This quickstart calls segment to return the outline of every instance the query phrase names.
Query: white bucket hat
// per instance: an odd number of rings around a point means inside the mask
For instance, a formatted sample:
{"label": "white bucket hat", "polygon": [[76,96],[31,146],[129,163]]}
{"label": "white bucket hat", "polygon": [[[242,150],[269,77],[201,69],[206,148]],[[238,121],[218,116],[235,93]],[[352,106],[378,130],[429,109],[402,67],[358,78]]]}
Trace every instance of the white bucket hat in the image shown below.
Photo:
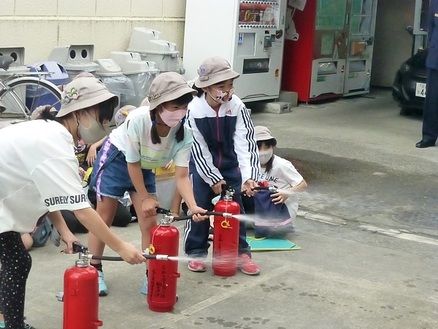
{"label": "white bucket hat", "polygon": [[255,138],[257,142],[265,141],[270,140],[274,140],[275,146],[277,142],[276,140],[272,135],[270,130],[267,127],[263,126],[255,126],[254,128],[255,134]]}

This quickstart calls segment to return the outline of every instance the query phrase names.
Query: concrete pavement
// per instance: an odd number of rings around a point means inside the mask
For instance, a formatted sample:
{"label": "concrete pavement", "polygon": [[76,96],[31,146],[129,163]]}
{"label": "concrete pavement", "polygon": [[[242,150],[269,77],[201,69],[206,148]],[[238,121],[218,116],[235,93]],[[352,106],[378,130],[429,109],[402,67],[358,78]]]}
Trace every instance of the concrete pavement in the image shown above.
{"label": "concrete pavement", "polygon": [[436,212],[437,193],[436,195],[438,148],[418,149],[413,145],[421,138],[421,117],[407,117],[398,115],[399,109],[393,101],[389,90],[379,89],[366,96],[342,99],[335,102],[316,105],[301,105],[290,114],[274,116],[262,113],[253,114],[254,124],[264,124],[270,127],[278,139],[279,154],[292,160],[309,183],[309,188],[301,197],[303,207],[320,213],[329,214],[349,220],[379,224],[409,230],[428,235],[437,235]]}
{"label": "concrete pavement", "polygon": [[[105,262],[104,269],[110,294],[100,299],[100,318],[107,329],[126,328],[188,329],[193,328],[279,329],[300,328],[438,328],[438,280],[436,276],[438,241],[438,226],[436,220],[436,168],[438,160],[438,148],[419,150],[413,145],[421,138],[421,119],[400,116],[388,90],[377,90],[364,97],[355,97],[317,105],[301,105],[288,114],[252,113],[254,123],[269,126],[278,140],[278,154],[291,159],[309,183],[307,191],[300,196],[302,205],[296,232],[289,238],[303,249],[295,251],[253,252],[253,258],[262,268],[261,276],[251,277],[238,273],[235,277],[225,278],[213,276],[210,267],[206,273],[191,273],[183,262],[179,264],[178,301],[172,313],[156,313],[148,310],[144,296],[139,293],[144,271],[143,266],[132,266],[119,262]],[[29,322],[40,329],[62,329],[62,305],[54,296],[62,287],[62,277],[66,268],[73,265],[77,255],[60,255],[58,248],[49,245],[32,251],[33,265],[27,288],[26,315]],[[140,246],[139,230],[135,222],[126,227],[113,229],[126,240]],[[177,227],[182,231],[183,223],[176,223]],[[85,244],[86,235],[78,235]]]}

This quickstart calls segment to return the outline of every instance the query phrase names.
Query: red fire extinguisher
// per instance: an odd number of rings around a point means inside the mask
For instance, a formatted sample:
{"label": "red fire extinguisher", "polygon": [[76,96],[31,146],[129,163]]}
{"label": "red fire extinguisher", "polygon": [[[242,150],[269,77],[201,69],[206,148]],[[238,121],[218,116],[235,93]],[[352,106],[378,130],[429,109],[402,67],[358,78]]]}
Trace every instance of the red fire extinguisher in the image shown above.
{"label": "red fire extinguisher", "polygon": [[[178,261],[164,261],[158,259],[150,259],[148,263],[148,289],[147,300],[150,310],[158,312],[168,312],[172,311],[177,300],[177,278],[181,277],[178,271]],[[149,252],[151,255],[156,254],[164,254],[168,256],[178,256],[179,250],[179,233],[178,229],[170,224],[173,217],[169,215],[165,215],[158,225],[151,229]]]}
{"label": "red fire extinguisher", "polygon": [[98,272],[89,262],[90,259],[86,253],[80,253],[79,258],[74,266],[67,269],[64,274],[63,319],[63,329],[96,329],[104,324],[98,318],[98,307],[99,303],[98,284]]}
{"label": "red fire extinguisher", "polygon": [[[233,217],[225,217],[218,215],[214,216],[213,254],[212,265],[214,275],[227,277],[235,275],[237,271],[239,236],[239,220]],[[217,202],[214,208],[214,213],[236,214],[240,214],[240,207],[238,203],[233,200],[234,191],[232,188],[225,190],[225,194],[222,199]]]}

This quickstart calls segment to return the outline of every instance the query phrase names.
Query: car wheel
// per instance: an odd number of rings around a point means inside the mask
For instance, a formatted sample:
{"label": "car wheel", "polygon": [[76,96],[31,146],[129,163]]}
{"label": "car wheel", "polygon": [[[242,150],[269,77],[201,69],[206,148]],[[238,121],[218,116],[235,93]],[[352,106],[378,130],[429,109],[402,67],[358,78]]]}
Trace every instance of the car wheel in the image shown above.
{"label": "car wheel", "polygon": [[409,116],[413,114],[413,113],[412,109],[404,107],[403,106],[400,110],[400,115],[402,115]]}

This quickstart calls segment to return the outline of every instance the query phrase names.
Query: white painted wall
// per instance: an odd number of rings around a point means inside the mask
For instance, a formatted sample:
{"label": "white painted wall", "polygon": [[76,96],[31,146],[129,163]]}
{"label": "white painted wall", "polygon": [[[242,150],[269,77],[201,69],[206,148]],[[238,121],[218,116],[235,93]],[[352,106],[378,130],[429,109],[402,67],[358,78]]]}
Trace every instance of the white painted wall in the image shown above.
{"label": "white painted wall", "polygon": [[0,48],[13,47],[25,47],[25,53],[24,64],[47,60],[50,53],[55,46],[94,44],[94,59],[106,58],[110,56],[111,51],[125,51],[129,44],[133,27],[146,27],[160,31],[162,39],[176,43],[178,49],[182,54],[186,0],[0,0]]}

